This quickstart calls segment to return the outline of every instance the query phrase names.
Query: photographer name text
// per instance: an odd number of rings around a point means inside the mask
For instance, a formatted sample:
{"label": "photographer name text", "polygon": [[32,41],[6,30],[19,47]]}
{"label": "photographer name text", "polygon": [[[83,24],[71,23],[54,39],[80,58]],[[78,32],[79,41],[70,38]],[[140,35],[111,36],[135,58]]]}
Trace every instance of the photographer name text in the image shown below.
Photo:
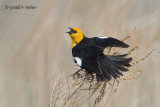
{"label": "photographer name text", "polygon": [[31,10],[36,9],[36,6],[30,5],[25,5],[27,6],[22,5],[10,6],[12,5],[7,5],[6,4],[5,9],[10,10],[18,10],[27,9],[28,10],[33,9]]}

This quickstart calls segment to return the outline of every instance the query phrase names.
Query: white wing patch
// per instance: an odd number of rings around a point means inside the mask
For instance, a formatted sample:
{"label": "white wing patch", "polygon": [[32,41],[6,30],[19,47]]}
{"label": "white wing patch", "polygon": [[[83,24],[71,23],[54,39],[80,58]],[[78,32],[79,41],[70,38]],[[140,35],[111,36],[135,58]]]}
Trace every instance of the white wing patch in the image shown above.
{"label": "white wing patch", "polygon": [[97,38],[104,39],[109,38],[104,36],[100,36]]}
{"label": "white wing patch", "polygon": [[78,57],[73,57],[74,61],[78,64],[76,65],[82,66],[82,59]]}

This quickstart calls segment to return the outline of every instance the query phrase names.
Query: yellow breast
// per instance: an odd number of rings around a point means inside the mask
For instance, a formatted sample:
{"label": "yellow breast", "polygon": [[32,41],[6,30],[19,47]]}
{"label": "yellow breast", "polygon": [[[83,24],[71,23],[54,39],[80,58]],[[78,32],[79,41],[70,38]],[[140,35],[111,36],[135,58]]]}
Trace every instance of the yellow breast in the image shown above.
{"label": "yellow breast", "polygon": [[76,43],[72,41],[71,48],[75,47],[77,44]]}

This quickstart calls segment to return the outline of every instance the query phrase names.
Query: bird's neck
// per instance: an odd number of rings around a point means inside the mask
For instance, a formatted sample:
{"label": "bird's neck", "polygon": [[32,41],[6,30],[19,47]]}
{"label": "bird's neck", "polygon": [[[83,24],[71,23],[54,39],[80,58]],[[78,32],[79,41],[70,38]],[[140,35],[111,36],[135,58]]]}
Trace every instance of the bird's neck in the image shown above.
{"label": "bird's neck", "polygon": [[77,43],[72,40],[71,49],[73,49],[77,44]]}
{"label": "bird's neck", "polygon": [[73,39],[72,40],[71,48],[75,47],[76,45],[82,41],[85,37],[83,34],[81,35],[80,35],[77,37]]}

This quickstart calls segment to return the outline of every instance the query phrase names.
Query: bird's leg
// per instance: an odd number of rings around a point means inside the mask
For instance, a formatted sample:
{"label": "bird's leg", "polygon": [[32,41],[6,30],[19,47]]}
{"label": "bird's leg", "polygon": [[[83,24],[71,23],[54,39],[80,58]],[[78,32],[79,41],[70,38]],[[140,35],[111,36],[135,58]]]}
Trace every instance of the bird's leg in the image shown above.
{"label": "bird's leg", "polygon": [[91,73],[91,83],[93,81],[94,77],[93,73]]}
{"label": "bird's leg", "polygon": [[85,75],[87,80],[91,80],[91,83],[93,81],[94,77],[93,73],[89,72],[85,72],[87,73]]}
{"label": "bird's leg", "polygon": [[77,75],[77,80],[81,75],[78,73],[83,69],[80,69],[73,74],[73,78],[75,79],[75,75]]}

